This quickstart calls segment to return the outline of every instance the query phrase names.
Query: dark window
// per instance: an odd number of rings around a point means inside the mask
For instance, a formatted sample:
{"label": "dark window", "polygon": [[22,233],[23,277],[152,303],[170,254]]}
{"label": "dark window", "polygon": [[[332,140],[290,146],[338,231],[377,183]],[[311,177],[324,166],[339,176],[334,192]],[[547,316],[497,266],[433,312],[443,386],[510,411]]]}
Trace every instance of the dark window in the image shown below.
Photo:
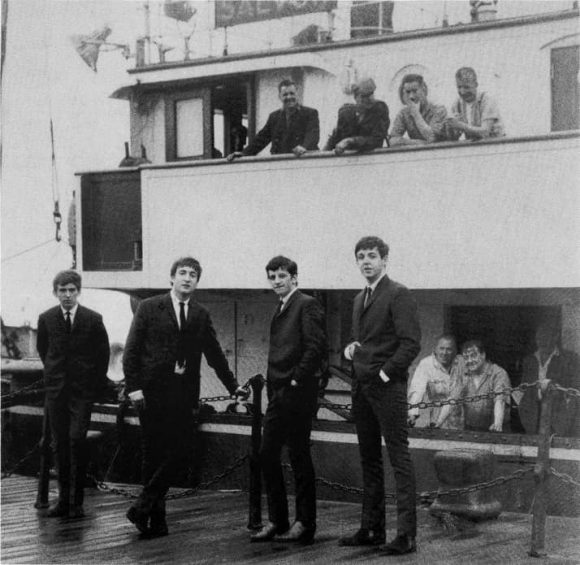
{"label": "dark window", "polygon": [[82,251],[82,268],[86,271],[109,271],[142,270],[142,235],[140,173],[135,171],[120,173],[108,173],[83,175],[81,185]]}
{"label": "dark window", "polygon": [[393,28],[392,23],[392,17],[394,5],[393,1],[380,2],[358,1],[353,2],[351,9],[351,38],[355,39],[365,37],[379,35],[392,32]]}
{"label": "dark window", "polygon": [[578,81],[579,77],[579,46],[553,49],[551,53],[551,77],[552,99],[552,131],[560,131],[580,129],[580,106]]}

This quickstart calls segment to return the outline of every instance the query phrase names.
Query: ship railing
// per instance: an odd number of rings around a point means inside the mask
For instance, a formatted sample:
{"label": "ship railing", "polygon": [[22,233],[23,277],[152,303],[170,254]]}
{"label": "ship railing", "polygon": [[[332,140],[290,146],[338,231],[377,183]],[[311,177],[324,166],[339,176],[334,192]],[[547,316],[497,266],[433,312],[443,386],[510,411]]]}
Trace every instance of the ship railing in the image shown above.
{"label": "ship railing", "polygon": [[[458,488],[441,488],[417,492],[417,503],[427,507],[440,498],[469,496],[480,491],[497,488],[516,481],[527,483],[533,478],[532,528],[529,555],[534,556],[544,556],[547,512],[549,499],[548,483],[552,477],[573,497],[580,494],[580,482],[570,475],[554,468],[550,458],[550,451],[554,438],[552,431],[552,409],[555,396],[560,394],[576,403],[580,398],[580,390],[564,387],[547,380],[538,381],[511,388],[464,398],[413,404],[408,407],[423,409],[448,405],[459,405],[532,389],[541,390],[541,413],[537,443],[537,458],[533,465],[522,460],[520,467],[513,472]],[[262,390],[265,382],[263,376],[258,374],[248,380],[244,386],[252,395],[251,406],[242,417],[252,428],[250,445],[210,477],[196,482],[195,486],[172,492],[168,498],[180,498],[192,496],[200,490],[209,488],[229,478],[228,485],[236,473],[245,469],[244,477],[236,477],[237,485],[245,484],[249,494],[249,513],[248,528],[260,528],[262,498],[260,456],[262,421]],[[109,439],[117,444],[106,471],[101,477],[91,476],[94,486],[109,493],[129,498],[137,497],[136,489],[126,488],[108,481],[109,474],[122,450],[123,429],[129,406],[128,402],[120,403],[117,417],[118,433]],[[24,462],[41,453],[41,469],[36,507],[42,507],[47,501],[48,495],[50,436],[47,420],[45,415],[43,437],[29,452],[8,471],[4,471],[2,477],[7,478],[17,470]],[[351,498],[360,499],[363,490],[359,487],[317,476],[317,483],[333,491],[340,491]],[[229,396],[215,396],[201,399],[202,406],[232,398]],[[321,403],[325,407],[331,405],[333,409],[349,412],[353,406],[349,404]],[[39,392],[37,381],[21,392],[25,395]],[[386,502],[396,502],[396,493],[385,493]],[[2,396],[3,402],[8,395],[14,401],[16,393]],[[216,460],[225,461],[224,453],[220,453]],[[290,466],[285,463],[284,468],[291,471]]]}

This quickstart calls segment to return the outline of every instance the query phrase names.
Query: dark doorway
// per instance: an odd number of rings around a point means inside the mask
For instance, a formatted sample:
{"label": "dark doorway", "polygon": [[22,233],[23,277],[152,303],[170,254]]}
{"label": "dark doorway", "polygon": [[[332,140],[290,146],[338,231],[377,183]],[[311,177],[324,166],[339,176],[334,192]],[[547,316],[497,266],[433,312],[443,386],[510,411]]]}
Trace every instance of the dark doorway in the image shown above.
{"label": "dark doorway", "polygon": [[524,357],[535,351],[535,331],[540,323],[548,320],[555,321],[561,328],[561,308],[557,306],[450,306],[447,310],[447,321],[446,326],[457,338],[459,347],[467,340],[478,339],[482,341],[486,347],[488,359],[504,368],[508,373],[512,386],[517,386],[521,381],[522,364]]}
{"label": "dark doorway", "polygon": [[[486,349],[487,359],[505,369],[509,376],[512,387],[520,385],[524,358],[535,351],[535,331],[540,324],[549,320],[561,327],[561,308],[557,306],[449,306],[446,311],[446,328],[456,336],[459,347],[468,340],[477,339],[482,341]],[[525,433],[516,405],[512,403],[511,412],[511,431],[515,433]]]}
{"label": "dark doorway", "polygon": [[252,112],[251,93],[251,82],[248,78],[225,81],[216,85],[212,89],[213,140],[214,157],[225,156],[234,151],[241,151],[247,142]]}

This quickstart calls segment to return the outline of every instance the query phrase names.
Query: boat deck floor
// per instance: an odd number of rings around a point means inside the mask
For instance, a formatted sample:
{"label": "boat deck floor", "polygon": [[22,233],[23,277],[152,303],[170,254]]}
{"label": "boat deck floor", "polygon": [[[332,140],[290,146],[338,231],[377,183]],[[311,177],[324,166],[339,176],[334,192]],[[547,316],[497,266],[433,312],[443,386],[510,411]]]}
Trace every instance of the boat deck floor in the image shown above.
{"label": "boat deck floor", "polygon": [[[536,564],[543,561],[528,556],[531,532],[531,515],[504,512],[497,520],[471,525],[461,531],[456,528],[446,528],[421,507],[418,512],[419,528],[417,553],[405,556],[387,557],[372,549],[338,547],[338,538],[357,529],[360,517],[360,505],[333,501],[318,501],[318,533],[312,545],[302,546],[279,542],[249,544],[248,519],[248,494],[240,491],[202,491],[191,497],[168,501],[169,536],[155,539],[140,539],[138,533],[124,516],[130,501],[119,495],[87,488],[85,507],[87,515],[79,520],[46,517],[46,510],[36,510],[33,505],[36,497],[36,482],[34,478],[14,475],[1,482],[1,562],[5,564],[129,564],[196,563],[279,564],[301,563],[320,564],[361,563],[456,564]],[[546,528],[546,548],[551,564],[580,564],[580,519],[549,516]],[[388,538],[395,530],[394,507],[387,508]],[[56,497],[55,485],[51,482],[51,500]]]}

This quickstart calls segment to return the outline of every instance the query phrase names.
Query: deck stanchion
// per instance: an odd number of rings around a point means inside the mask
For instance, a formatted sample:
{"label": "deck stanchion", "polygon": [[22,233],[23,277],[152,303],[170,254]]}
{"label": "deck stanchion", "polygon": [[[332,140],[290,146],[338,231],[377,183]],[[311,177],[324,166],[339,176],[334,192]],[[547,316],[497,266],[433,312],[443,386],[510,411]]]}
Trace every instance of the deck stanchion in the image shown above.
{"label": "deck stanchion", "polygon": [[250,379],[250,384],[252,389],[253,401],[251,442],[250,465],[249,498],[249,516],[248,529],[257,529],[261,527],[261,471],[260,458],[261,438],[262,416],[262,393],[264,382],[264,377],[259,374]]}
{"label": "deck stanchion", "polygon": [[40,457],[39,474],[37,490],[37,498],[34,507],[38,509],[48,508],[49,481],[51,449],[51,435],[47,407],[45,402],[43,417],[42,434],[40,442]]}
{"label": "deck stanchion", "polygon": [[554,391],[550,385],[550,381],[546,380],[541,386],[541,411],[539,427],[537,460],[534,472],[534,477],[536,485],[532,510],[533,516],[531,546],[529,555],[533,557],[545,557],[545,526],[547,513],[546,509],[548,492],[547,491],[547,482],[549,478],[551,434],[551,416]]}

